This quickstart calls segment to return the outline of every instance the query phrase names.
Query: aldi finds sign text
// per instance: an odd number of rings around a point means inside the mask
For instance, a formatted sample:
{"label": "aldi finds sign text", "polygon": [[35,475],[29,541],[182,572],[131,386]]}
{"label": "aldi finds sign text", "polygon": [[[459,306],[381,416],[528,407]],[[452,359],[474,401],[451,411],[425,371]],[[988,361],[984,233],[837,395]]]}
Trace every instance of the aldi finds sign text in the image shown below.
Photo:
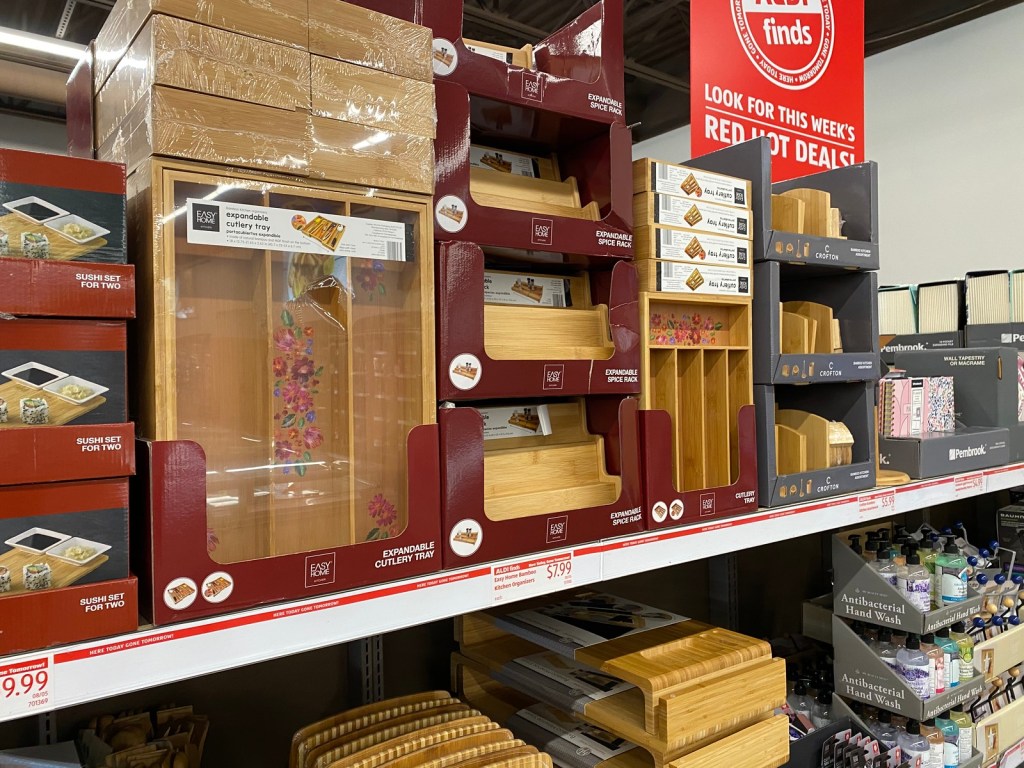
{"label": "aldi finds sign text", "polygon": [[760,136],[768,136],[773,157],[773,181],[783,180],[863,161],[864,89],[863,62],[864,17],[863,0],[691,0],[691,150],[694,157]]}

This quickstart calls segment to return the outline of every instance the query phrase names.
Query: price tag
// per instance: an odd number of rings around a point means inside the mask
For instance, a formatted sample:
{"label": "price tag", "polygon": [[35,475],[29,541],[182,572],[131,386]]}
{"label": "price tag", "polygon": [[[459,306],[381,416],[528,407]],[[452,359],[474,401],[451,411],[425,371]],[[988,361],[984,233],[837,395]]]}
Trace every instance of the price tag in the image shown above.
{"label": "price tag", "polygon": [[961,475],[957,475],[954,479],[954,495],[956,499],[960,499],[978,495],[985,493],[986,479],[983,471]]}
{"label": "price tag", "polygon": [[492,589],[494,604],[513,601],[557,591],[572,585],[573,557],[571,551],[546,557],[540,556],[515,563],[492,567]]}
{"label": "price tag", "polygon": [[51,707],[53,700],[52,675],[52,657],[40,658],[0,667],[0,721],[44,711]]}
{"label": "price tag", "polygon": [[895,514],[895,489],[888,489],[883,491],[864,494],[859,497],[859,511],[861,519],[870,519],[883,517]]}

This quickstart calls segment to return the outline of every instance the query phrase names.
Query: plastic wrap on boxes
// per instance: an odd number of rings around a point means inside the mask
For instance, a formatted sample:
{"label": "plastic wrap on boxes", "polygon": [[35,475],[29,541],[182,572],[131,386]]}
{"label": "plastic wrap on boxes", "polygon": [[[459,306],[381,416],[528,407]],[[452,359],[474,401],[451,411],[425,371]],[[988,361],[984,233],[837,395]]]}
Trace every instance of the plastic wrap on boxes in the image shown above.
{"label": "plastic wrap on boxes", "polygon": [[429,194],[433,193],[434,171],[433,141],[428,137],[390,132],[346,122],[313,116],[309,175],[312,177],[369,186]]}
{"label": "plastic wrap on boxes", "polygon": [[312,108],[315,115],[354,123],[387,131],[434,138],[436,126],[433,84],[319,56],[312,56],[311,77]]}
{"label": "plastic wrap on boxes", "polygon": [[308,0],[308,49],[313,54],[328,57],[426,82],[432,82],[432,31],[428,28],[337,0]]}
{"label": "plastic wrap on boxes", "polygon": [[308,109],[310,100],[310,61],[306,52],[169,16],[154,15],[149,20],[96,97],[96,143],[102,145],[136,104],[153,85],[161,85],[284,109]]}
{"label": "plastic wrap on boxes", "polygon": [[99,92],[150,15],[159,13],[195,21],[210,26],[304,50],[308,43],[307,20],[307,0],[177,0],[118,0],[96,38],[94,73],[94,92]]}
{"label": "plastic wrap on boxes", "polygon": [[305,112],[278,109],[155,85],[135,106],[97,152],[98,158],[124,163],[130,172],[151,155],[161,155],[303,175],[307,175],[309,163],[308,150],[309,118]]}

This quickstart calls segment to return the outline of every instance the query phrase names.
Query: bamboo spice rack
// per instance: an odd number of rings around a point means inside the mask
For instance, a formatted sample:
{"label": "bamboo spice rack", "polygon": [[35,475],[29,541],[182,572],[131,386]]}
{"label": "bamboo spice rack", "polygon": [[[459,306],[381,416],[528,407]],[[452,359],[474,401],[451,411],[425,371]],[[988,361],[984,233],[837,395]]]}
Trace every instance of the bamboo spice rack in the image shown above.
{"label": "bamboo spice rack", "polygon": [[[470,169],[470,193],[476,203],[482,206],[556,216],[597,221],[601,219],[599,204],[595,201],[582,205],[576,178],[571,176],[564,179],[552,179],[507,173],[488,166],[475,166]],[[545,158],[533,158],[534,166],[543,163]],[[552,168],[557,169],[557,160],[552,163]]]}

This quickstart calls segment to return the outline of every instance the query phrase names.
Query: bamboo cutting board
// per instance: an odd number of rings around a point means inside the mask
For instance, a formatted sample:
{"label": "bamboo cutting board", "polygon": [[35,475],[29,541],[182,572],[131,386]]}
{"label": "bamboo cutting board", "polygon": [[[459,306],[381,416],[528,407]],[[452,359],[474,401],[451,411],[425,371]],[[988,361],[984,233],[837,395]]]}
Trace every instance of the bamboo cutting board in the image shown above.
{"label": "bamboo cutting board", "polygon": [[[479,717],[479,713],[462,703],[457,703],[413,713],[389,716],[387,711],[383,712],[384,720],[326,740],[308,752],[305,758],[305,768],[312,768],[320,757],[331,750],[337,750],[339,758],[368,749],[380,743],[413,733],[421,729]],[[400,708],[396,708],[393,712],[398,712]]]}
{"label": "bamboo cutting board", "polygon": [[289,764],[289,768],[297,768],[302,765],[307,751],[338,735],[350,732],[385,719],[390,716],[397,710],[403,714],[458,703],[459,702],[446,691],[430,691],[391,699],[359,707],[309,725],[301,729],[293,735]]}
{"label": "bamboo cutting board", "polygon": [[44,227],[40,224],[29,222],[18,214],[11,213],[0,217],[0,230],[7,232],[9,238],[10,256],[16,256],[21,255],[21,234],[28,233],[45,234],[49,242],[49,255],[48,260],[74,260],[108,245],[108,241],[101,237],[84,244],[78,244],[66,238],[55,231]]}
{"label": "bamboo cutting board", "polygon": [[[64,425],[94,410],[106,402],[104,397],[98,396],[81,405],[72,404],[45,390],[32,388],[18,382],[8,380],[6,384],[0,385],[0,397],[8,403],[8,418],[6,423],[0,424],[0,428],[30,428],[49,425],[51,426]],[[21,420],[20,399],[33,397],[43,397],[49,405],[49,417],[46,425],[24,424]]]}
{"label": "bamboo cutting board", "polygon": [[108,556],[102,555],[96,557],[88,563],[83,565],[75,565],[47,555],[41,555],[18,549],[12,549],[0,557],[0,565],[8,568],[11,574],[11,593],[0,594],[0,598],[8,594],[20,593],[24,591],[22,570],[23,566],[39,563],[47,563],[51,569],[51,589],[66,587],[72,585],[97,569],[109,560]]}

